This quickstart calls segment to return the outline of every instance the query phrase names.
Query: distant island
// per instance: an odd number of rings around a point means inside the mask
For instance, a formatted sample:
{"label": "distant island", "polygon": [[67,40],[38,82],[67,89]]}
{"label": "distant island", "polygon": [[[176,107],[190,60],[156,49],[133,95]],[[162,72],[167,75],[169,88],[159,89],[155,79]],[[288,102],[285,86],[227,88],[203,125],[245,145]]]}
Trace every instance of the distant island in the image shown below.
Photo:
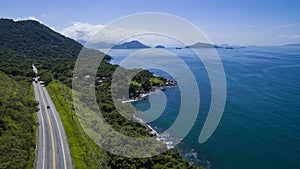
{"label": "distant island", "polygon": [[[120,44],[116,44],[102,41],[96,42],[91,42],[82,40],[78,40],[76,41],[88,48],[99,49],[137,49],[150,48],[152,47],[148,46],[137,40],[126,42]],[[191,45],[183,46],[172,47],[175,49],[194,48],[214,48],[231,49],[242,48],[246,48],[246,46],[242,46],[226,44],[216,44],[208,43],[198,42]],[[153,47],[154,48],[163,49],[168,48],[170,48],[160,44]],[[287,44],[281,46],[300,46],[300,42],[299,44]]]}
{"label": "distant island", "polygon": [[137,49],[148,48],[152,48],[149,46],[145,45],[142,43],[136,40],[132,40],[134,41],[127,42],[120,44],[115,45],[111,48],[114,49]]}
{"label": "distant island", "polygon": [[86,47],[96,49],[129,49],[138,49],[147,48],[151,48],[151,47],[144,44],[136,40],[119,44],[110,43],[102,41],[97,42],[93,42],[81,40],[79,40],[77,41]]}
{"label": "distant island", "polygon": [[[138,49],[151,48],[151,47],[144,44],[137,40],[126,42],[119,44],[115,44],[101,41],[99,42],[91,42],[82,40],[78,40],[78,42],[88,48],[99,49]],[[198,42],[196,43],[191,45],[174,47],[174,49],[194,48],[215,48],[230,49],[241,48],[245,48],[245,46],[241,46],[225,44],[214,44],[208,43]],[[161,45],[157,45],[153,48],[162,49],[168,48],[168,47]],[[286,44],[288,45],[283,45],[286,46],[300,46],[300,44]]]}
{"label": "distant island", "polygon": [[155,46],[155,48],[166,48],[166,47],[162,45],[159,45]]}
{"label": "distant island", "polygon": [[198,42],[192,45],[187,46],[184,48],[219,48],[219,46],[207,43],[204,43]]}
{"label": "distant island", "polygon": [[228,49],[241,48],[245,48],[245,46],[240,46],[225,44],[221,44],[219,45],[207,43],[198,42],[192,45],[186,46],[184,47],[186,48],[219,48]]}

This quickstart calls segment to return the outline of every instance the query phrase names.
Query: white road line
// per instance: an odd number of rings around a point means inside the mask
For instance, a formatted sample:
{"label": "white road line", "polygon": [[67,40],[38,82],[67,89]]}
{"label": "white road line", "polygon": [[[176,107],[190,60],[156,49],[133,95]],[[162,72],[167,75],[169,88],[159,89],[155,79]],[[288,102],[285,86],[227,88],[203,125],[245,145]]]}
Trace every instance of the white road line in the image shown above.
{"label": "white road line", "polygon": [[55,149],[54,136],[53,132],[53,128],[50,116],[49,115],[49,114],[46,104],[44,96],[45,96],[45,95],[41,86],[42,85],[38,85],[39,88],[38,88],[40,92],[40,94],[42,98],[43,103],[47,117],[48,123],[49,123],[50,131],[51,138],[52,148],[52,157],[53,169],[56,169],[56,164]]}
{"label": "white road line", "polygon": [[62,148],[63,158],[64,164],[64,168],[67,169],[66,162],[66,160],[64,148],[64,142],[63,142],[61,133],[58,123],[55,113],[53,112],[57,126],[60,137],[61,144]]}
{"label": "white road line", "polygon": [[46,145],[45,140],[46,140],[45,137],[45,131],[44,122],[43,117],[44,119],[43,114],[40,110],[41,117],[42,121],[41,119],[42,124],[43,136],[43,158],[42,169],[46,168],[45,167],[45,150],[46,152],[45,147],[45,143]]}
{"label": "white road line", "polygon": [[[64,143],[62,139],[61,130],[60,132],[61,127],[60,129],[58,122],[56,115],[56,114],[53,110],[52,112],[54,116],[55,120],[58,130],[60,138],[62,148],[63,158],[64,164],[64,168],[67,169],[66,162],[66,160],[64,148]],[[46,95],[45,89],[46,90],[44,87],[45,91],[44,89],[44,94]],[[48,100],[49,103],[51,100]],[[50,97],[49,95],[48,99]],[[54,105],[53,103],[52,105]],[[47,96],[46,97],[47,99]],[[54,108],[53,109],[54,111]]]}
{"label": "white road line", "polygon": [[[40,115],[41,119],[42,133],[43,137],[42,135],[43,143],[43,153],[42,160],[43,158],[42,163],[42,169],[45,169],[45,153],[46,149],[45,147],[46,143],[45,134],[45,128],[44,124],[45,126],[43,114],[41,109],[41,105],[39,103],[39,108],[40,108],[39,112],[41,116]],[[38,99],[37,97],[37,99],[40,101],[41,98],[40,97],[41,94],[38,89],[38,85],[37,84],[33,84],[35,85],[35,90],[37,94]]]}

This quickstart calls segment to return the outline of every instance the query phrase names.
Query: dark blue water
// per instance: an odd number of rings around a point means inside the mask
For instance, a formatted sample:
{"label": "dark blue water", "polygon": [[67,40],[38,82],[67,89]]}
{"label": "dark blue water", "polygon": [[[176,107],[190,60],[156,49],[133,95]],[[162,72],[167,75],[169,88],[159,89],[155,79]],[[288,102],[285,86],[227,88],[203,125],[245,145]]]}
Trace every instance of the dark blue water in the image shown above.
{"label": "dark blue water", "polygon": [[[210,106],[211,92],[210,85],[207,73],[203,65],[195,55],[188,50],[171,50],[175,53],[187,64],[192,71],[198,83],[201,98],[200,107],[196,123],[193,128],[180,144],[175,147],[184,156],[192,162],[199,165],[203,165],[210,168],[265,169],[300,168],[300,47],[246,47],[248,48],[235,49],[231,50],[221,49],[217,50],[222,61],[226,75],[227,85],[227,95],[226,106],[222,118],[218,127],[210,139],[202,144],[198,143],[198,138]],[[167,100],[166,108],[160,117],[150,123],[157,131],[162,132],[172,125],[177,116],[180,105],[180,89],[178,87],[168,88],[165,93]],[[127,50],[114,50],[109,53],[115,57],[112,63],[118,63],[131,52]],[[148,110],[151,105],[149,100],[134,103],[135,107],[143,111]],[[169,77],[170,75],[157,70],[152,70],[158,75]],[[150,95],[155,102],[155,97],[159,97],[160,93]]]}

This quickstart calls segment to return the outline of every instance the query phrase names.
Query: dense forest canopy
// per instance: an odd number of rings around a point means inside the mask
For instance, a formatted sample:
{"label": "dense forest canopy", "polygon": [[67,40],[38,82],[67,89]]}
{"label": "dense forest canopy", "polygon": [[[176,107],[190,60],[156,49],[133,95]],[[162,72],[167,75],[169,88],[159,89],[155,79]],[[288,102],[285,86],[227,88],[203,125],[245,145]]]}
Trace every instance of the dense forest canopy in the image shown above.
{"label": "dense forest canopy", "polygon": [[37,103],[34,99],[32,93],[32,88],[28,86],[28,83],[24,83],[20,81],[17,81],[9,77],[2,72],[0,72],[0,168],[6,168],[15,169],[21,168],[32,167],[32,161],[34,156],[35,138],[35,122],[34,115],[37,110]]}
{"label": "dense forest canopy", "polygon": [[[74,164],[76,168],[99,168],[99,163],[96,159],[102,158],[101,165],[110,168],[197,168],[190,164],[180,156],[178,152],[174,150],[170,150],[163,154],[151,158],[139,159],[135,159],[117,156],[105,151],[98,146],[91,140],[85,137],[81,128],[77,126],[71,94],[71,80],[73,76],[73,70],[76,59],[83,46],[77,42],[58,33],[43,25],[36,21],[15,21],[8,19],[0,19],[0,119],[0,168],[32,168],[34,159],[36,119],[35,112],[37,111],[32,88],[32,79],[35,75],[32,70],[32,63],[38,68],[38,74],[48,87],[49,92],[59,111],[68,137],[71,152]],[[146,137],[147,133],[139,123],[133,122],[125,118],[116,111],[111,98],[110,88],[111,82],[111,76],[117,66],[104,61],[97,73],[97,77],[106,77],[105,82],[101,85],[96,85],[97,100],[105,118],[115,129],[129,136],[142,137]],[[165,82],[164,79],[155,78],[151,72],[147,71],[141,71],[130,81],[130,89],[133,93],[139,90],[150,90],[151,85],[158,85]],[[111,58],[96,50],[87,49],[94,53],[105,58],[106,60]],[[94,153],[89,149],[92,145]]]}
{"label": "dense forest canopy", "polygon": [[78,54],[83,46],[75,41],[69,38],[65,37],[45,26],[36,21],[31,20],[27,21],[15,21],[8,19],[0,19],[0,28],[1,32],[0,37],[0,47],[3,49],[10,49],[23,55],[29,57],[34,57],[38,59],[40,57],[61,57],[59,58],[65,57],[76,58]]}

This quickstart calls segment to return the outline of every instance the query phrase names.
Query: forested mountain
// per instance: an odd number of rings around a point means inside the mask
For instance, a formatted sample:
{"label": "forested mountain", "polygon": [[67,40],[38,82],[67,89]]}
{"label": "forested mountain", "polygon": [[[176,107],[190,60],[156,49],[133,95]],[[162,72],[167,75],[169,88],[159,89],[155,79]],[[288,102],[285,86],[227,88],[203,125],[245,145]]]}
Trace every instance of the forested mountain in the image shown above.
{"label": "forested mountain", "polygon": [[[151,158],[137,159],[123,157],[115,155],[105,151],[86,136],[76,120],[71,94],[71,80],[76,59],[83,46],[77,42],[54,31],[36,21],[15,21],[7,19],[0,19],[0,109],[0,168],[32,168],[34,157],[36,120],[35,121],[36,105],[33,95],[32,84],[32,79],[35,75],[32,70],[31,64],[35,64],[38,69],[38,74],[48,87],[49,92],[59,111],[68,139],[74,165],[77,168],[99,168],[100,165],[105,168],[196,168],[183,159],[176,150],[170,150],[162,154]],[[111,98],[110,88],[111,76],[117,66],[103,61],[97,73],[98,77],[106,77],[106,81],[96,87],[97,100],[105,118],[115,129],[130,136],[147,136],[147,132],[142,128],[141,124],[129,120],[125,118],[116,111]],[[135,84],[142,83],[132,88],[142,86],[147,91],[152,82],[152,74],[147,71],[142,71],[135,79]],[[91,53],[97,53],[109,60],[110,57],[90,49]]]}
{"label": "forested mountain", "polygon": [[[71,81],[73,67],[76,59],[83,47],[81,44],[54,31],[42,24],[36,21],[31,20],[23,21],[14,21],[10,19],[0,19],[0,54],[2,62],[1,63],[0,70],[1,70],[10,75],[23,77],[26,76],[32,77],[31,65],[35,64],[39,70],[39,74],[46,83],[46,84],[50,82],[52,78],[61,80],[70,85]],[[103,56],[103,53],[92,49],[87,49],[95,54]],[[111,56],[105,55],[105,59],[111,59]]]}
{"label": "forested mountain", "polygon": [[37,57],[43,57],[47,56],[52,57],[76,57],[80,51],[82,47],[82,45],[73,40],[62,35],[39,23],[39,22],[31,20],[25,21],[15,21],[8,19],[0,19],[0,28],[1,32],[0,37],[0,48],[4,49],[7,48],[11,49],[16,52],[19,52],[26,56]]}

